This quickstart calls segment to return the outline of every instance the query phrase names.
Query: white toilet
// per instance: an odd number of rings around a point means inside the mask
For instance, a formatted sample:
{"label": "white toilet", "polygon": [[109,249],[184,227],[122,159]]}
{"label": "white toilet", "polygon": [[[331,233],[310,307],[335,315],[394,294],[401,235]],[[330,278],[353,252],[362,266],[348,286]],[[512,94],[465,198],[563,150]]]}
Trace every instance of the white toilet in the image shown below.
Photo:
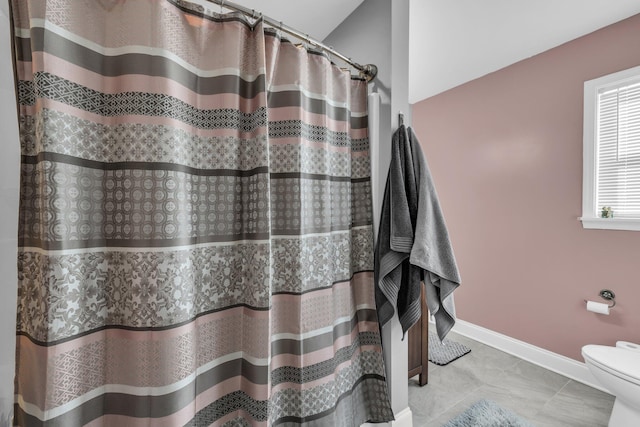
{"label": "white toilet", "polygon": [[627,342],[619,341],[615,347],[600,345],[587,345],[582,348],[582,355],[589,370],[602,386],[611,392],[615,397],[615,401],[608,427],[629,427],[640,426],[640,345]]}

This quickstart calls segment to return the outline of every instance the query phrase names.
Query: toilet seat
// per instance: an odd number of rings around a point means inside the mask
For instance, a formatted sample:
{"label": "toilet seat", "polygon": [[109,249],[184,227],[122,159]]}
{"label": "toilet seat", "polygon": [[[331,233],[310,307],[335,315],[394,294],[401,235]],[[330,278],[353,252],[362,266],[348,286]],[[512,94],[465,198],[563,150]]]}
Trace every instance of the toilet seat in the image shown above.
{"label": "toilet seat", "polygon": [[582,350],[583,357],[588,358],[593,365],[615,376],[640,386],[640,352],[629,350],[624,348],[599,345],[585,345]]}

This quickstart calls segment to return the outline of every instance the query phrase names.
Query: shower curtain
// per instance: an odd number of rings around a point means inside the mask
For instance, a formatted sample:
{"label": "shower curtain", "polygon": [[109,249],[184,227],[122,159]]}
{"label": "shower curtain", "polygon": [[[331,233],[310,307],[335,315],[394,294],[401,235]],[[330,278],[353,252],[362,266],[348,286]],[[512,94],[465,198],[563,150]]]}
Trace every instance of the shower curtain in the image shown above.
{"label": "shower curtain", "polygon": [[274,426],[279,425],[352,426],[391,419],[373,292],[372,213],[366,113],[367,84],[332,64],[327,57],[291,43],[258,21],[236,13],[221,14],[179,0],[11,0],[22,163],[18,261],[19,265],[15,423],[21,426]]}

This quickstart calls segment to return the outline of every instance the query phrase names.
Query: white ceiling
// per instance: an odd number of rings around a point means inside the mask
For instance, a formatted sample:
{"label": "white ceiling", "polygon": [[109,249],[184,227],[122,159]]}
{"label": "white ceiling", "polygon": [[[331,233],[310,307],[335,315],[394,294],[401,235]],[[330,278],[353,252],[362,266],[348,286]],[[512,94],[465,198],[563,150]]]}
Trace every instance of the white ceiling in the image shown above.
{"label": "white ceiling", "polygon": [[[255,9],[257,13],[261,12],[266,15],[321,41],[325,38],[350,14],[361,4],[363,0],[230,0],[250,9]],[[8,0],[0,0],[0,15],[8,16]],[[213,10],[217,10],[218,6],[206,0],[193,0],[191,1],[205,5]]]}
{"label": "white ceiling", "polygon": [[[244,0],[236,0],[235,3],[253,9],[303,32],[316,39],[322,40],[364,1],[362,0]],[[0,17],[8,18],[8,1],[0,0]],[[193,0],[194,2],[206,5],[214,10],[219,7],[204,0]]]}
{"label": "white ceiling", "polygon": [[411,10],[410,72],[409,80],[411,103],[424,99],[542,52],[640,12],[640,0],[411,0]]}
{"label": "white ceiling", "polygon": [[[410,103],[414,103],[532,56],[631,16],[640,12],[640,0],[409,0],[411,6],[409,83]],[[322,40],[363,1],[361,0],[235,0],[240,4],[260,11],[318,39]],[[358,58],[366,64],[366,58]]]}
{"label": "white ceiling", "polygon": [[[267,16],[285,24],[320,41],[327,37],[339,24],[361,4],[363,0],[238,0],[230,0],[233,2],[262,13]],[[194,0],[202,4],[208,0]],[[213,11],[218,6],[212,6]]]}
{"label": "white ceiling", "polygon": [[[411,4],[411,21],[410,64],[409,79],[411,104],[537,54],[640,12],[640,0],[409,0]],[[235,0],[239,4],[263,13],[321,41],[361,4],[363,0]],[[0,12],[7,12],[9,2],[0,0]],[[204,4],[208,0],[194,0]],[[366,58],[359,58],[361,62],[366,63]]]}

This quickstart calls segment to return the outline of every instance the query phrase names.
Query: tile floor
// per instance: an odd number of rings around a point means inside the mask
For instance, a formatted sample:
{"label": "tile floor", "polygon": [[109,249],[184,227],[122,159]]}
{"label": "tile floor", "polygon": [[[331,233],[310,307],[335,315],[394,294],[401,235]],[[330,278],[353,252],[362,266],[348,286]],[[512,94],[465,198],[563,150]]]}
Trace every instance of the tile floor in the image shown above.
{"label": "tile floor", "polygon": [[447,337],[471,348],[470,353],[444,367],[429,363],[429,383],[421,388],[417,383],[417,378],[409,380],[409,406],[413,412],[413,427],[440,427],[480,399],[489,399],[527,419],[537,427],[606,427],[615,399],[610,395],[468,338],[452,332]]}

